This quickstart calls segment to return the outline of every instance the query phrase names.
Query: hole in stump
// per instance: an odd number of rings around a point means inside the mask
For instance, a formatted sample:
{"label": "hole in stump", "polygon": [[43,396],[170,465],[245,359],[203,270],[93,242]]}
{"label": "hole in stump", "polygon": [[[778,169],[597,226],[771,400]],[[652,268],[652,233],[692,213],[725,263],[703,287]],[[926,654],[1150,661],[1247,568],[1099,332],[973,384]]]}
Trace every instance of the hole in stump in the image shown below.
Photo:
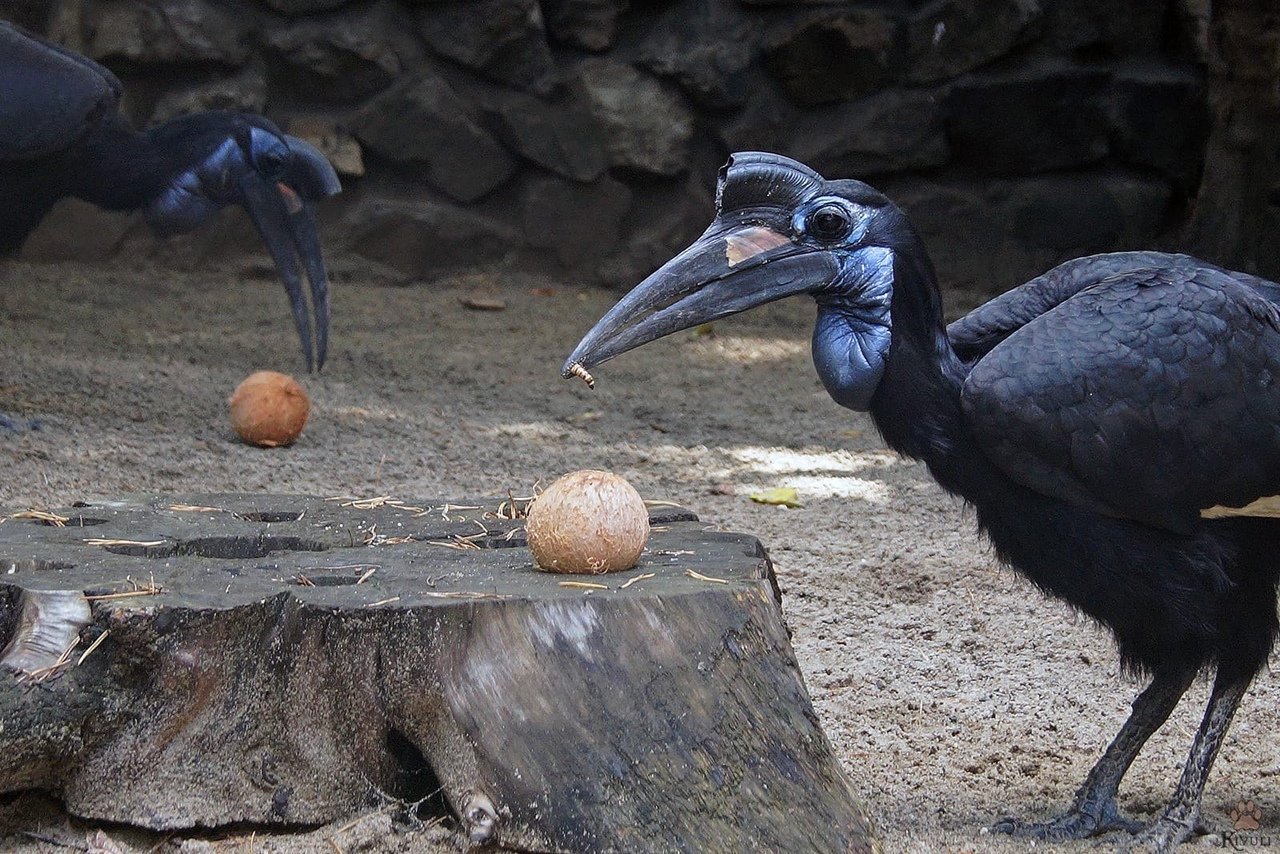
{"label": "hole in stump", "polygon": [[221,559],[256,559],[265,557],[274,552],[287,551],[304,551],[313,552],[326,551],[328,547],[322,543],[291,536],[259,536],[255,537],[210,537],[187,540],[155,546],[120,545],[106,546],[108,550],[118,554],[161,559],[176,556],[194,556]]}
{"label": "hole in stump", "polygon": [[391,787],[391,794],[406,804],[406,819],[430,823],[434,820],[443,820],[456,823],[456,817],[445,798],[442,785],[436,773],[427,760],[414,744],[399,731],[392,729],[387,734],[386,745],[400,769]]}
{"label": "hole in stump", "polygon": [[274,523],[299,521],[304,515],[303,511],[257,511],[235,514],[240,518],[247,521],[266,523]]}
{"label": "hole in stump", "polygon": [[74,568],[73,564],[61,562],[36,559],[12,559],[0,558],[0,575],[49,571],[65,570]]}
{"label": "hole in stump", "polygon": [[[69,517],[59,526],[63,527],[83,527],[104,524],[109,520],[104,519],[81,516]],[[53,521],[45,519],[31,519],[30,522],[46,526],[58,526],[58,524]]]}
{"label": "hole in stump", "polygon": [[340,586],[353,585],[359,581],[358,577],[350,576],[326,576],[306,575],[306,578],[316,587]]}

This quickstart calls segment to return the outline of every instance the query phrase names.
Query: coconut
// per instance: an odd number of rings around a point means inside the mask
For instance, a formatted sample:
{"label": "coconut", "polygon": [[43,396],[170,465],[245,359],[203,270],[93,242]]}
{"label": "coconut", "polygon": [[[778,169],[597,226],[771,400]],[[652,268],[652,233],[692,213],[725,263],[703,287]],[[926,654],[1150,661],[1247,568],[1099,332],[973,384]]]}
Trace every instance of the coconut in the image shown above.
{"label": "coconut", "polygon": [[538,566],[550,572],[595,574],[628,569],[635,565],[646,543],[649,533],[648,512],[640,495],[624,478],[608,472],[593,470],[582,470],[567,474],[552,483],[530,506],[526,526],[529,547]]}
{"label": "coconut", "polygon": [[235,390],[229,400],[231,422],[237,434],[247,443],[263,447],[273,447],[291,444],[300,434],[308,418],[310,401],[302,387],[290,376],[272,371],[258,371],[247,377]]}

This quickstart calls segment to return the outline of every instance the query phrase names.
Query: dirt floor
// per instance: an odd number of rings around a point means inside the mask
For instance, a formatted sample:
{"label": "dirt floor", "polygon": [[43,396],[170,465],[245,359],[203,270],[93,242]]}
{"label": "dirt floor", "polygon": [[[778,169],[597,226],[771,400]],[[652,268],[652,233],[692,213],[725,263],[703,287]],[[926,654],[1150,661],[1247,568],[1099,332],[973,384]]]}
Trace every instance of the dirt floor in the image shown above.
{"label": "dirt floor", "polygon": [[[0,412],[38,423],[39,429],[0,433],[0,507],[41,507],[127,491],[262,491],[434,498],[528,490],[574,468],[606,468],[626,475],[645,497],[681,501],[713,526],[759,535],[775,560],[797,654],[827,735],[877,821],[887,851],[1015,851],[1033,847],[986,832],[1000,816],[1044,817],[1063,806],[1123,719],[1138,686],[1119,673],[1111,643],[1098,629],[993,562],[964,507],[938,490],[922,467],[887,452],[867,417],[840,409],[824,394],[809,360],[812,304],[797,299],[717,324],[712,334],[684,333],[619,358],[596,371],[597,390],[558,378],[562,359],[617,294],[526,275],[471,274],[427,285],[411,283],[351,256],[334,259],[333,348],[323,375],[305,377],[283,295],[262,258],[249,258],[190,273],[150,267],[10,264],[0,287]],[[1263,816],[1254,840],[1280,842],[1279,681],[1267,672],[1247,695],[1206,791],[1205,819],[1212,830],[1232,829],[1231,809],[1251,799]],[[419,850],[457,848],[444,831],[402,828],[384,810],[357,824],[290,838],[240,832],[189,838],[136,837],[115,826],[101,830],[123,850]],[[255,450],[236,442],[227,422],[225,399],[240,379],[258,367],[295,373],[314,398],[313,416],[301,441],[289,449]],[[1200,683],[1135,764],[1122,791],[1123,808],[1150,817],[1172,791],[1208,691]],[[41,799],[0,802],[0,849],[63,850],[38,835],[92,851],[100,829],[64,820]],[[782,484],[797,488],[805,506],[785,509],[754,504],[747,493]],[[506,301],[503,311],[469,311],[460,300],[477,295]]]}

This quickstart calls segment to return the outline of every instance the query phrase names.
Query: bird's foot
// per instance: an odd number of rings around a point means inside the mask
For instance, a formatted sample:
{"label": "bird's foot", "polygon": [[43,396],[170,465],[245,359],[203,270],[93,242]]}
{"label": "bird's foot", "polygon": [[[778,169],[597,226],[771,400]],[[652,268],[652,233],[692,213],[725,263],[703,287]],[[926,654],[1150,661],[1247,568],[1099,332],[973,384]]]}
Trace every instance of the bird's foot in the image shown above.
{"label": "bird's foot", "polygon": [[1084,808],[1077,805],[1065,813],[1046,822],[1034,823],[1007,817],[1000,820],[991,828],[994,832],[1047,841],[1062,841],[1088,838],[1105,833],[1116,831],[1133,834],[1143,829],[1143,823],[1125,818],[1119,814],[1113,801]]}
{"label": "bird's foot", "polygon": [[1165,852],[1170,851],[1193,835],[1197,831],[1198,823],[1196,816],[1178,817],[1167,812],[1136,834],[1132,842],[1125,850],[1135,852]]}

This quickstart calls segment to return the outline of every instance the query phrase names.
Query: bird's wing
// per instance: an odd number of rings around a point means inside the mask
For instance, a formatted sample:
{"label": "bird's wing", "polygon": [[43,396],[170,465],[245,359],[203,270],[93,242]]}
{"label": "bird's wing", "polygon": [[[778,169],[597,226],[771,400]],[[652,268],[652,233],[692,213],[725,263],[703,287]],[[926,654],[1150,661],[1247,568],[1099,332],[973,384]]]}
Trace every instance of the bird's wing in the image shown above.
{"label": "bird's wing", "polygon": [[[1154,268],[1220,269],[1190,256],[1150,251],[1130,251],[1087,256],[1068,261],[978,307],[949,325],[948,336],[958,355],[967,362],[976,361],[1023,326],[1083,290],[1105,279]],[[1221,270],[1225,274],[1260,291],[1273,302],[1280,302],[1280,285],[1245,273]]]}
{"label": "bird's wing", "polygon": [[974,364],[961,392],[965,418],[979,444],[997,466],[1026,487],[1107,513],[1178,531],[1191,530],[1203,510],[1217,506],[1242,507],[1262,497],[1280,495],[1280,309],[1257,288],[1226,271],[1205,264],[1179,263],[1133,270],[1093,283],[1021,326]]}
{"label": "bird's wing", "polygon": [[40,39],[7,22],[0,21],[0,160],[26,160],[50,154],[70,147],[96,122],[116,111],[121,91],[121,83],[111,72],[91,60],[59,46]]}

